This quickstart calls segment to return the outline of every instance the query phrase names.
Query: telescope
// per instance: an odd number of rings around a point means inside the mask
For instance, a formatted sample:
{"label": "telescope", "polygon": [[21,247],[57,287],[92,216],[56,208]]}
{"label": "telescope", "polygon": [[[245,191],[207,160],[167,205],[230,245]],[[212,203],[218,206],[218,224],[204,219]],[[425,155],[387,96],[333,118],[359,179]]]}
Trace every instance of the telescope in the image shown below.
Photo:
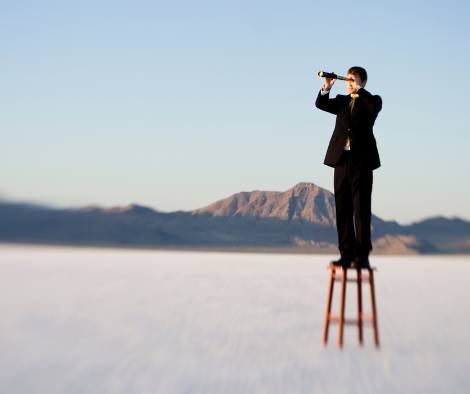
{"label": "telescope", "polygon": [[319,71],[318,74],[319,77],[332,78],[336,79],[341,80],[347,81],[351,79],[349,79],[341,76],[335,75],[337,74],[321,71]]}

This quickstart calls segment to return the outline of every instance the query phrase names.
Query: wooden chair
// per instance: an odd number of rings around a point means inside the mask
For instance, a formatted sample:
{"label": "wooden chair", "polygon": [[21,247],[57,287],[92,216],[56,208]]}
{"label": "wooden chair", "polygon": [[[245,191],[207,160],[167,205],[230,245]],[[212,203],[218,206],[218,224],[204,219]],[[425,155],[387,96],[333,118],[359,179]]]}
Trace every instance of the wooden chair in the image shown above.
{"label": "wooden chair", "polygon": [[[361,346],[363,343],[363,322],[371,322],[373,329],[375,346],[379,346],[377,323],[376,307],[374,283],[374,272],[377,268],[344,268],[340,266],[328,266],[331,272],[324,329],[323,340],[323,344],[326,345],[328,337],[329,322],[337,322],[339,326],[338,345],[341,349],[343,342],[343,328],[345,324],[357,325],[358,329],[358,339]],[[357,320],[344,319],[346,294],[346,282],[357,282],[358,310],[358,316]],[[371,316],[364,315],[362,308],[362,282],[368,282],[370,286],[371,298]],[[338,316],[332,315],[331,311],[334,283],[336,281],[341,281],[341,288],[340,311]],[[348,279],[348,273],[351,269],[357,271],[356,277]],[[364,275],[362,271],[368,271],[368,275]],[[336,271],[343,271],[339,276]]]}

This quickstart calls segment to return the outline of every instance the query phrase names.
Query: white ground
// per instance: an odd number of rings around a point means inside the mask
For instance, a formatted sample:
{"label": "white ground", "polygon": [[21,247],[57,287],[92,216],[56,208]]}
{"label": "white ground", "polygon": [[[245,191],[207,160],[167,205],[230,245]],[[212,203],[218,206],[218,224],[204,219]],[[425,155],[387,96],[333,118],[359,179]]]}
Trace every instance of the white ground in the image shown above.
{"label": "white ground", "polygon": [[[331,326],[329,346],[324,349],[321,343],[328,283],[327,263],[332,256],[177,252],[11,246],[3,245],[0,249],[0,393],[132,393],[193,394],[268,393],[470,393],[470,256],[408,257],[377,256],[371,260],[377,268],[376,286],[381,347],[378,351],[373,347],[371,327],[365,330],[365,347],[358,347],[356,327],[347,325],[343,351],[336,349],[337,327]],[[347,314],[354,318],[356,289],[350,285],[347,301]],[[369,296],[364,301],[369,308]]]}

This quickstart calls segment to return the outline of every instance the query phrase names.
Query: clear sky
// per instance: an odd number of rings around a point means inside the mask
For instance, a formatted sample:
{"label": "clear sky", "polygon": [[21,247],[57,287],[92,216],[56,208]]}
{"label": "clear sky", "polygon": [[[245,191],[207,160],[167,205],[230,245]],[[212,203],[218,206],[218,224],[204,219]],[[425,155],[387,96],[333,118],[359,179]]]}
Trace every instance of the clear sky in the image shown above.
{"label": "clear sky", "polygon": [[[334,117],[315,108],[314,101],[324,81],[316,75],[319,70],[334,71],[343,76],[351,65],[363,66],[369,72],[368,91],[381,95],[384,105],[374,128],[383,167],[374,172],[373,212],[381,218],[406,223],[437,215],[458,216],[470,220],[470,132],[467,118],[470,112],[470,2],[466,1],[242,1],[116,1],[17,1],[0,5],[0,195],[16,201],[32,201],[64,207],[94,204],[105,206],[139,203],[163,211],[196,209],[240,191],[265,190],[285,191],[299,182],[311,182],[333,191],[333,170],[322,164],[335,121]],[[333,93],[346,94],[346,83],[337,81]]]}

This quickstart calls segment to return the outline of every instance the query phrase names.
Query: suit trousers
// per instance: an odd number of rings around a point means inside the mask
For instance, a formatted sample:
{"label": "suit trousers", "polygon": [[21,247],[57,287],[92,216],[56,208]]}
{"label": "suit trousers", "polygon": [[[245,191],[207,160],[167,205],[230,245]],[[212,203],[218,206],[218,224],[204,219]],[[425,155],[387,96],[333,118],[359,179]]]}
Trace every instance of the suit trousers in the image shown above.
{"label": "suit trousers", "polygon": [[342,258],[352,260],[356,257],[363,258],[367,258],[372,249],[370,224],[371,220],[371,200],[373,177],[372,169],[362,165],[352,151],[343,151],[342,155],[338,163],[335,165],[334,180],[335,203],[336,209],[336,221],[338,237],[339,250]]}

